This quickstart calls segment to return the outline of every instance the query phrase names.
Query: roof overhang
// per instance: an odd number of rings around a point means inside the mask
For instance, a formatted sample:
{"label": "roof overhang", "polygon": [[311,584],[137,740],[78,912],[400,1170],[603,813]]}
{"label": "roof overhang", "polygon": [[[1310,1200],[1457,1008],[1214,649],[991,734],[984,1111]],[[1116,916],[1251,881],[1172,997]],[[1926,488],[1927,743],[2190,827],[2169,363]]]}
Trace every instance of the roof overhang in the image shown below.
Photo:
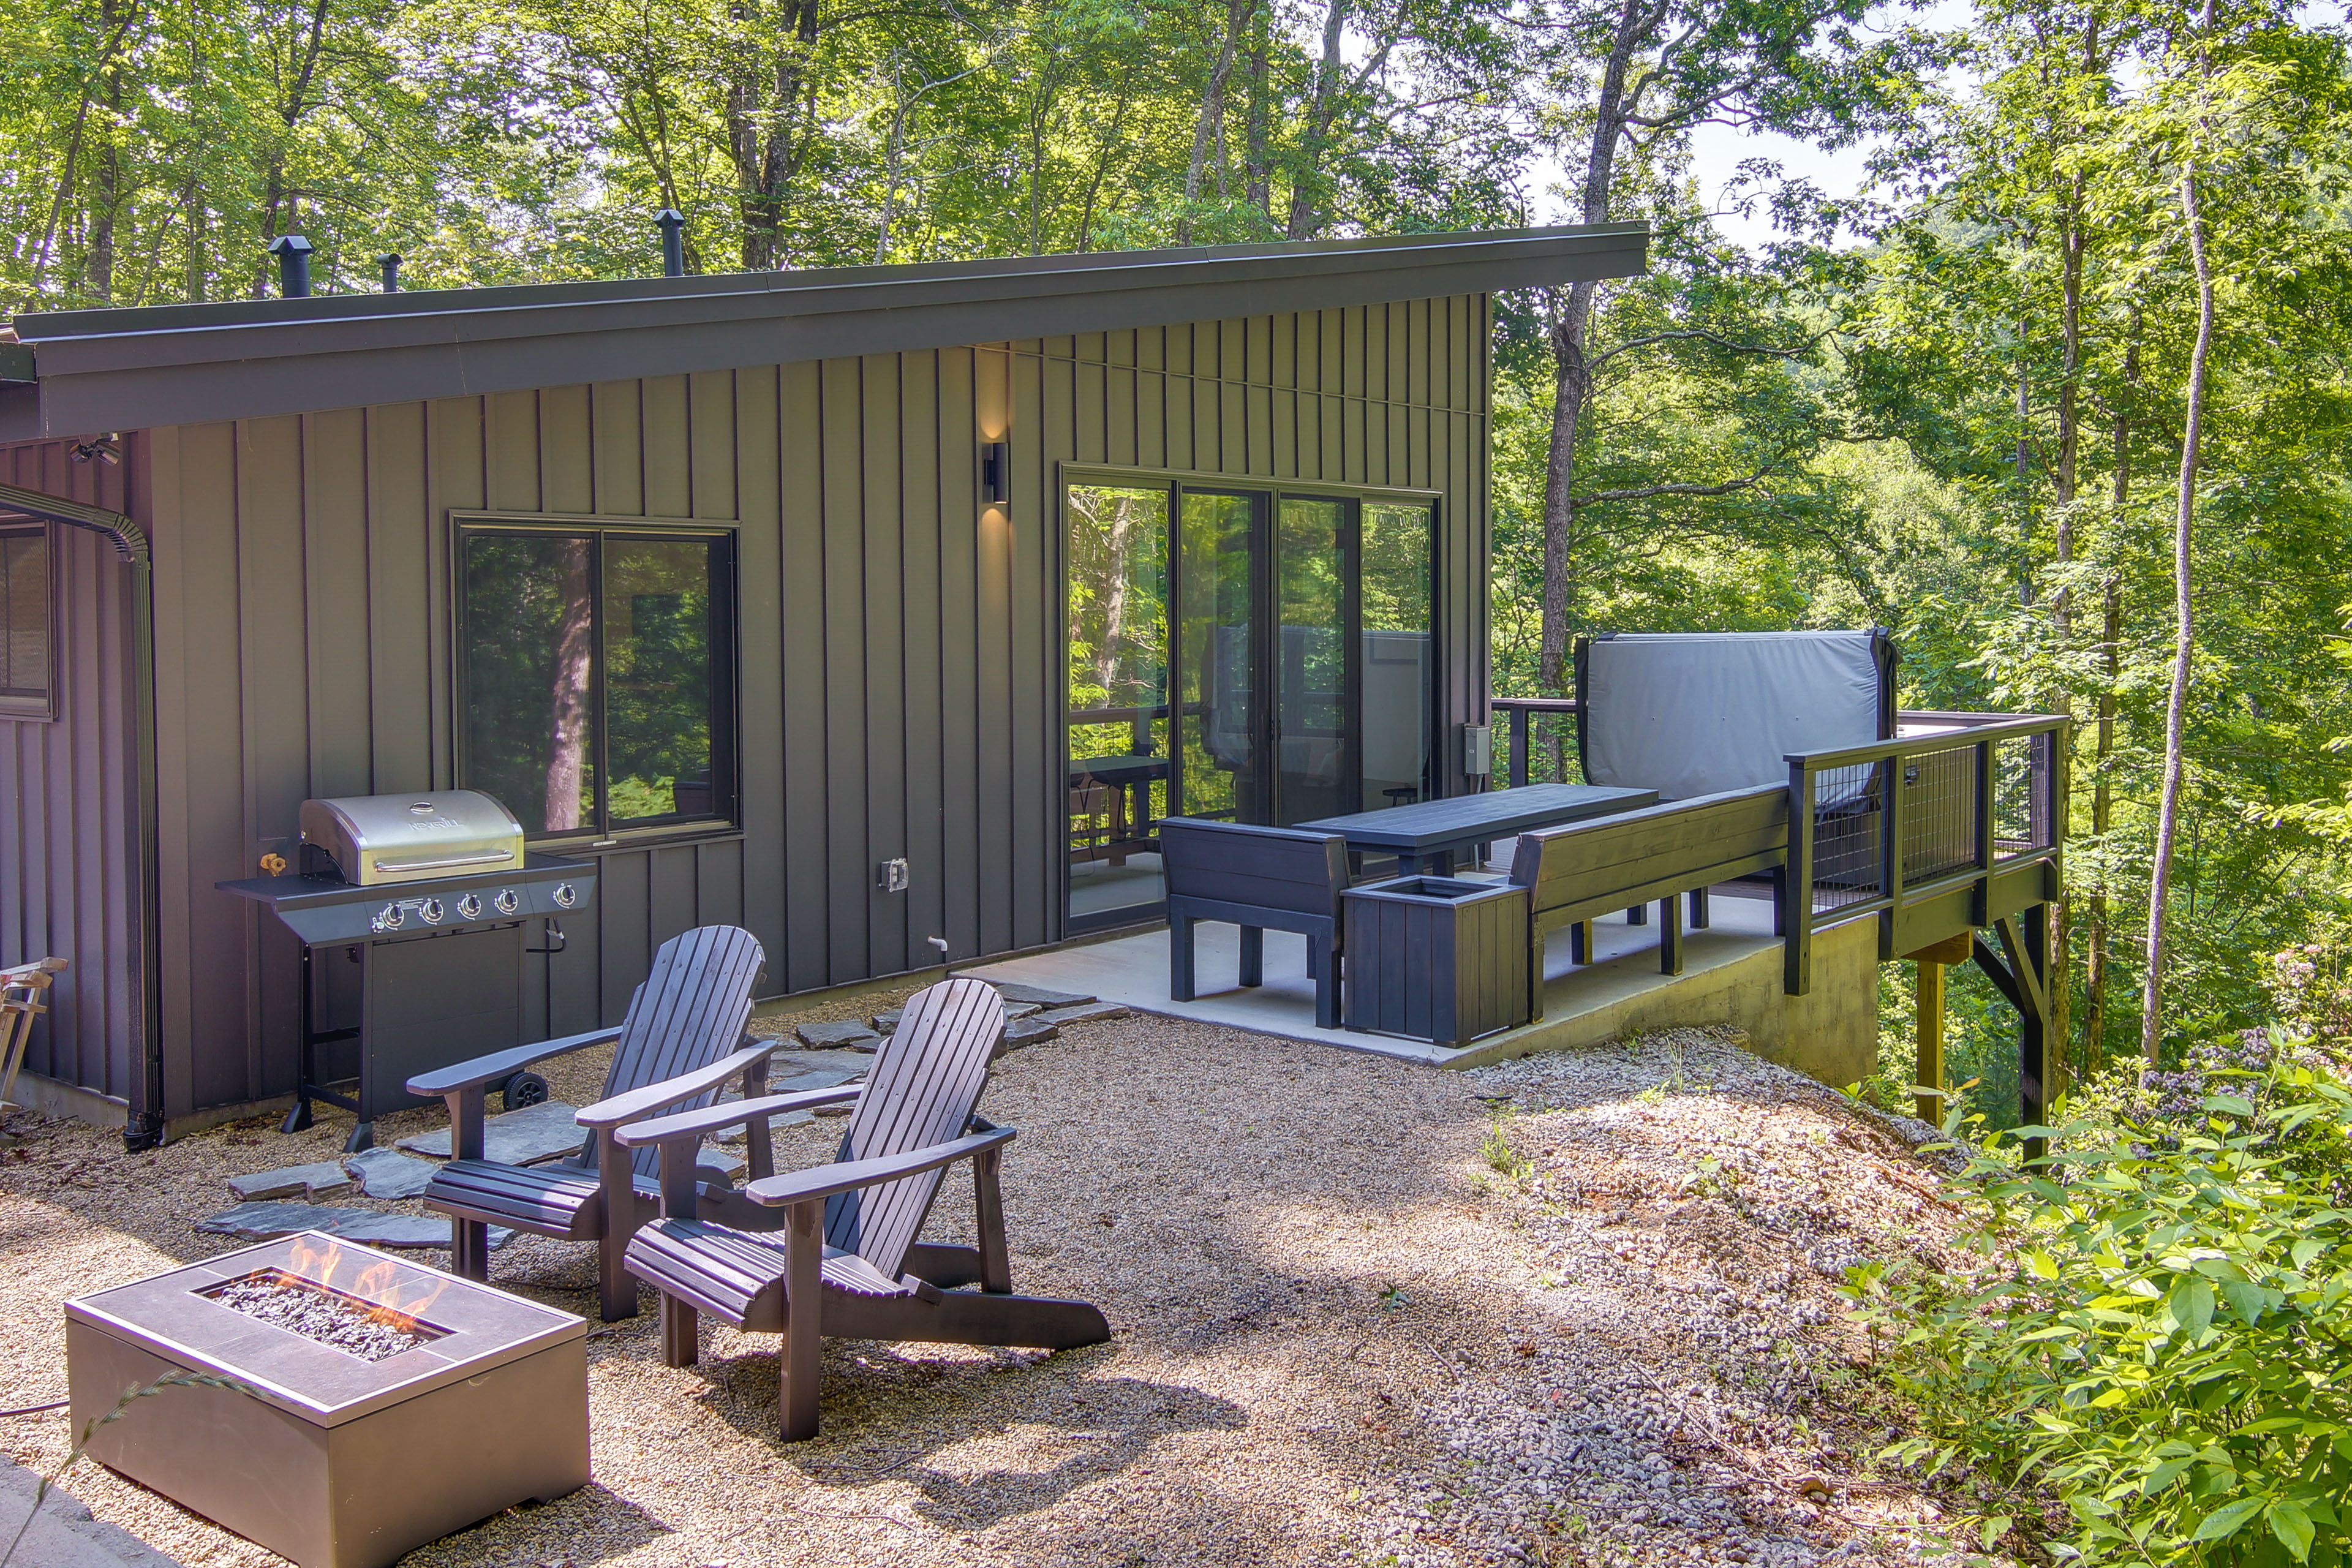
{"label": "roof overhang", "polygon": [[34,353],[37,379],[0,384],[0,441],[168,426],[611,380],[1441,297],[1635,275],[1644,270],[1648,231],[1643,224],[1407,236],[1337,241],[298,299],[18,315],[15,330]]}

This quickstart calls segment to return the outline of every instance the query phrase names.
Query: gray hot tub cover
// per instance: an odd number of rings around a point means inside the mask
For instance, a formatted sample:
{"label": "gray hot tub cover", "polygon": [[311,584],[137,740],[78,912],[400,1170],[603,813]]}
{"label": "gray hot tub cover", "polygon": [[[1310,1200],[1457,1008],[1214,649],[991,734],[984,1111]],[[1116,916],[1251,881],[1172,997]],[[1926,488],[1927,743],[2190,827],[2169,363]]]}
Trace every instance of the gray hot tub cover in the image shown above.
{"label": "gray hot tub cover", "polygon": [[1579,647],[1580,729],[1585,777],[1594,784],[1653,788],[1666,801],[1787,782],[1786,754],[1868,744],[1889,736],[1893,719],[1892,647],[1882,629],[1698,634],[1621,634],[1594,638]]}

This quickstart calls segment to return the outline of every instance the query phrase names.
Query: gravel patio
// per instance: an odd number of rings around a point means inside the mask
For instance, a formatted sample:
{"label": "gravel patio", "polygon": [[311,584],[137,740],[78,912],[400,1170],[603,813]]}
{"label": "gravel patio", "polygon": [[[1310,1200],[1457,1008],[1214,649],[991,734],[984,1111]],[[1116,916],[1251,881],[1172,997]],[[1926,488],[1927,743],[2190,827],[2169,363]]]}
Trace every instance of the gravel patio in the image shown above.
{"label": "gravel patio", "polygon": [[[1111,1344],[1059,1354],[828,1341],[822,1439],[779,1445],[774,1342],[709,1327],[701,1369],[663,1368],[652,1314],[594,1331],[589,1344],[595,1484],[552,1504],[512,1511],[406,1559],[414,1565],[1104,1564],[1911,1562],[1927,1500],[1869,1475],[1866,1458],[1895,1426],[1832,1289],[1847,1262],[1943,1246],[1955,1220],[1904,1128],[1701,1030],[1454,1073],[1206,1025],[1141,1016],[1079,1024],[1003,1059],[982,1110],[1022,1130],[1003,1175],[1017,1288],[1097,1301],[1117,1331]],[[289,1139],[250,1121],[126,1159],[117,1135],[10,1112],[0,1156],[0,1373],[10,1407],[63,1396],[62,1298],[236,1246],[187,1223],[229,1203],[226,1177],[337,1154],[341,1118]],[[66,1485],[96,1513],[188,1564],[275,1564],[278,1559],[94,1467],[77,1467]],[[593,1249],[520,1237],[492,1258],[498,1283],[593,1317]],[[0,1448],[43,1470],[63,1457],[68,1422],[52,1412],[0,1417]],[[827,1159],[839,1127],[823,1120],[779,1136],[779,1166]],[[584,1103],[604,1070],[601,1053],[554,1065],[555,1095]],[[929,1235],[968,1236],[969,1184],[950,1180]],[[380,1128],[385,1144],[437,1119],[418,1110]],[[893,993],[835,1005],[841,1017],[891,1005]]]}

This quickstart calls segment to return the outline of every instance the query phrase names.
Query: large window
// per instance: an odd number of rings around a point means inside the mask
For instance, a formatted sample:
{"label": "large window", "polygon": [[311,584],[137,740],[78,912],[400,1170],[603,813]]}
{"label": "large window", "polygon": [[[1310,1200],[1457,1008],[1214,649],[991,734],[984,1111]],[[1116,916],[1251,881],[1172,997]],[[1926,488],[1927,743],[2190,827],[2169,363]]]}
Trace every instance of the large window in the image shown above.
{"label": "large window", "polygon": [[534,837],[609,839],[630,834],[727,824],[736,820],[734,574],[731,533],[467,522],[457,531],[460,783],[502,800]]}
{"label": "large window", "polygon": [[1110,475],[1066,486],[1069,929],[1130,921],[1163,900],[1156,824],[1171,815],[1282,825],[1414,803],[1435,790],[1436,654],[1432,634],[1435,502],[1423,496]]}
{"label": "large window", "polygon": [[51,601],[52,576],[47,529],[41,525],[0,524],[0,719],[51,719],[54,715],[54,653]]}

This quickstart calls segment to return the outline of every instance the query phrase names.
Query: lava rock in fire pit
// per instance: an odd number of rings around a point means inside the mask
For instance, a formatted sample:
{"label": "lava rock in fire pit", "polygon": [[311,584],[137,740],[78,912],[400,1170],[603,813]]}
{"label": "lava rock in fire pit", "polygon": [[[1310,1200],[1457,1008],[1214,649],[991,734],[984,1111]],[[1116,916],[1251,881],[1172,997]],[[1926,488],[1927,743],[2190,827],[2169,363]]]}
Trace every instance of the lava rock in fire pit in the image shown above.
{"label": "lava rock in fire pit", "polygon": [[[486,1119],[484,1160],[496,1163],[525,1165],[578,1152],[587,1133],[574,1121],[577,1107],[551,1100]],[[450,1130],[445,1126],[432,1131],[399,1141],[398,1148],[433,1158],[448,1159],[451,1150]]]}
{"label": "lava rock in fire pit", "polygon": [[430,1342],[431,1336],[330,1291],[263,1275],[231,1282],[207,1294],[224,1306],[373,1363]]}
{"label": "lava rock in fire pit", "polygon": [[[374,1211],[278,1202],[257,1202],[240,1205],[194,1222],[196,1231],[264,1241],[313,1229],[344,1239],[380,1247],[446,1248],[451,1243],[452,1222],[438,1216],[382,1214]],[[489,1246],[494,1249],[504,1246],[514,1233],[509,1229],[493,1226],[489,1231]]]}

